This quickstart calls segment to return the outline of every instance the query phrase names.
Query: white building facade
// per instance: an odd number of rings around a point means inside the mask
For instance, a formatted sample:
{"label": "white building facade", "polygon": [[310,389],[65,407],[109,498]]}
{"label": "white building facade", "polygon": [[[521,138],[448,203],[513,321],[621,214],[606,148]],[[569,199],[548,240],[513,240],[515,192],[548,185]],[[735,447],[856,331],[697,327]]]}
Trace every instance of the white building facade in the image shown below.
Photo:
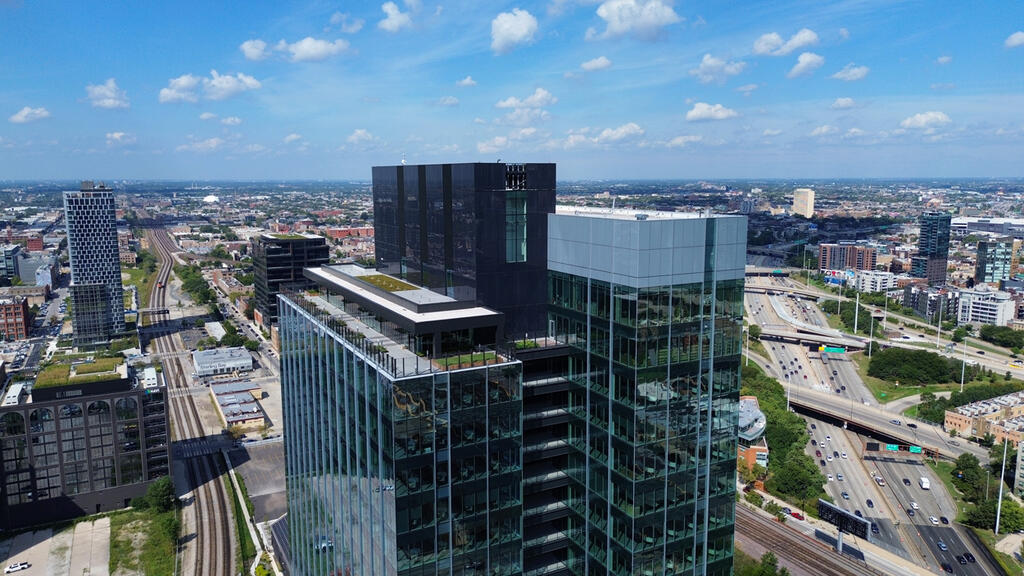
{"label": "white building facade", "polygon": [[877,292],[890,290],[896,286],[896,275],[887,271],[881,271],[867,270],[865,271],[857,271],[854,281],[854,288],[860,292]]}
{"label": "white building facade", "polygon": [[959,295],[958,316],[958,324],[988,324],[1000,326],[1006,326],[1014,318],[1016,305],[1008,293],[991,289],[980,285],[978,288],[961,290]]}

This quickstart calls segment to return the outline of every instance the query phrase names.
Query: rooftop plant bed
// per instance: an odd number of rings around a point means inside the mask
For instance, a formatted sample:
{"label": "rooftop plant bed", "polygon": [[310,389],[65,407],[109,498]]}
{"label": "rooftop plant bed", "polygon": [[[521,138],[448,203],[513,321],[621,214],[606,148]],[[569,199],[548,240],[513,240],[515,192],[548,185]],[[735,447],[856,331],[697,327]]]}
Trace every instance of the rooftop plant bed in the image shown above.
{"label": "rooftop plant bed", "polygon": [[121,358],[97,358],[93,362],[75,365],[75,371],[76,375],[81,375],[113,371],[122,362]]}
{"label": "rooftop plant bed", "polygon": [[387,275],[378,274],[373,275],[359,276],[359,280],[366,282],[386,291],[391,292],[410,290],[418,290],[417,286],[407,283]]}

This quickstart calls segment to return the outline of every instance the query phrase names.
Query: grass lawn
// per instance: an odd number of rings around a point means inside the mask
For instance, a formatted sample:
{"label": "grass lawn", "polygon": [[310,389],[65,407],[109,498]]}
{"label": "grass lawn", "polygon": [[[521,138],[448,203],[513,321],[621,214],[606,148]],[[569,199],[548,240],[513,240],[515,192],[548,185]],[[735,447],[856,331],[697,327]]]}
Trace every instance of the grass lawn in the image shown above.
{"label": "grass lawn", "polygon": [[147,510],[131,510],[111,515],[111,530],[109,571],[112,575],[118,571],[148,574],[173,574],[175,567],[175,551],[178,527],[175,509],[162,513],[147,508]]}
{"label": "grass lawn", "polygon": [[70,365],[66,364],[54,364],[43,369],[38,375],[35,382],[34,387],[39,389],[67,384],[70,374]]}
{"label": "grass lawn", "polygon": [[[960,382],[954,382],[921,386],[909,385],[898,386],[896,383],[883,380],[868,375],[869,360],[864,352],[848,354],[853,362],[858,374],[877,400],[883,403],[913,395],[927,392],[938,393],[938,392],[959,390]],[[981,381],[970,381],[965,383],[965,388],[984,383]]]}
{"label": "grass lawn", "polygon": [[359,276],[358,279],[368,283],[388,292],[392,292],[408,290],[416,290],[418,287],[389,276],[381,274],[372,274],[374,275]]}
{"label": "grass lawn", "polygon": [[130,277],[126,283],[136,286],[139,296],[139,305],[146,308],[149,304],[149,297],[157,275],[159,271],[156,271],[151,274],[147,274],[145,270],[133,268],[123,268],[122,272]]}
{"label": "grass lawn", "polygon": [[926,460],[927,464],[932,470],[936,476],[945,486],[950,495],[956,503],[957,509],[956,521],[962,523],[965,516],[966,507],[969,506],[953,483],[951,474],[955,467],[955,462],[942,461],[934,462]]}
{"label": "grass lawn", "polygon": [[93,363],[81,364],[75,366],[75,370],[76,374],[81,375],[102,372],[109,372],[115,369],[118,365],[122,363],[122,360],[118,358],[97,358]]}
{"label": "grass lawn", "polygon": [[229,479],[225,477],[223,480],[232,496],[233,504],[233,514],[235,521],[239,544],[238,553],[238,557],[239,565],[247,569],[252,563],[256,555],[256,550],[246,524],[242,509],[242,505]]}
{"label": "grass lawn", "polygon": [[462,364],[470,365],[479,362],[492,362],[496,357],[495,352],[490,351],[467,354],[461,354],[434,359],[438,364],[445,368]]}
{"label": "grass lawn", "polygon": [[749,342],[751,342],[749,346],[752,353],[758,354],[767,359],[770,359],[766,349],[761,341],[752,338]]}
{"label": "grass lawn", "polygon": [[1020,576],[1024,575],[1024,570],[1018,562],[1010,556],[995,549],[996,538],[993,532],[988,530],[983,530],[971,527],[970,529],[984,542],[986,546],[1006,573],[1012,576]]}

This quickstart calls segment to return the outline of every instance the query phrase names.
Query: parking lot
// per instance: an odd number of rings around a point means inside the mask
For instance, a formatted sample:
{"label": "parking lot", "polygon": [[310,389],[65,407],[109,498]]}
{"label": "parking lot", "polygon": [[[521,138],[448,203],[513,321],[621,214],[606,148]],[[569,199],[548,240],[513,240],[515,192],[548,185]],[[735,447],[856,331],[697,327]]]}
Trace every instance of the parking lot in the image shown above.
{"label": "parking lot", "polygon": [[55,533],[49,529],[22,533],[0,541],[0,555],[4,567],[20,562],[28,562],[29,568],[18,573],[27,576],[43,575],[50,576],[69,576],[74,575],[105,576],[109,575],[110,519],[106,517],[91,521],[83,521]]}
{"label": "parking lot", "polygon": [[283,441],[264,444],[258,444],[232,450],[229,454],[234,468],[244,479],[249,496],[254,508],[254,518],[257,523],[276,519],[286,512],[286,507]]}

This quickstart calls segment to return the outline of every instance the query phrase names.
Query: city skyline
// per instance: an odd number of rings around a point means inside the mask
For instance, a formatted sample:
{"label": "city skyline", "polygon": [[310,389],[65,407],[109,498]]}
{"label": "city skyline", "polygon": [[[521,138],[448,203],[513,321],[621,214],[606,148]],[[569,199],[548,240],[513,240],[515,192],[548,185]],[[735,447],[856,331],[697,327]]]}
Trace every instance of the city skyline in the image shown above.
{"label": "city skyline", "polygon": [[57,2],[0,4],[0,28],[10,47],[0,58],[6,87],[0,90],[0,170],[12,178],[307,178],[370,179],[368,166],[443,161],[550,161],[560,164],[559,178],[996,177],[1021,175],[1016,158],[1024,134],[1019,87],[1024,79],[1024,7],[1013,6],[869,2],[847,2],[824,6],[805,1],[736,11],[665,0],[548,1],[478,5],[407,0],[359,5],[302,2],[250,7],[242,14],[219,6],[130,7],[92,6],[86,11]]}

